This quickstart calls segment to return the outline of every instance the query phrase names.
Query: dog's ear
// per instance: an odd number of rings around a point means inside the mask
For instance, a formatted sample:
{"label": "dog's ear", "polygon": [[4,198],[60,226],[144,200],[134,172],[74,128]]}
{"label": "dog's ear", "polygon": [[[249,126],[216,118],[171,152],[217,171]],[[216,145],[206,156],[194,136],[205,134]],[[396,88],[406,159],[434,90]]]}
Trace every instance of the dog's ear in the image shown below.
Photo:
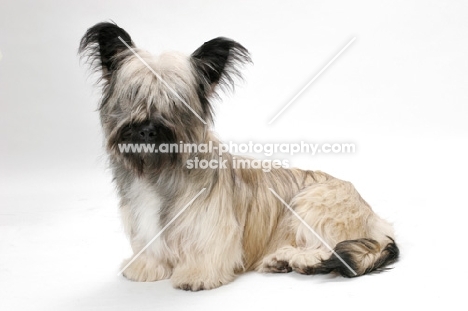
{"label": "dog's ear", "polygon": [[191,56],[198,75],[201,79],[204,96],[208,97],[213,93],[216,86],[226,87],[232,89],[234,86],[234,78],[241,78],[239,67],[247,63],[251,62],[251,58],[247,49],[238,43],[228,38],[218,37],[205,43],[194,52]]}
{"label": "dog's ear", "polygon": [[[127,56],[132,55],[127,46],[134,47],[134,45],[130,36],[125,30],[119,27],[114,23],[107,22],[97,23],[94,27],[89,28],[81,40],[79,48],[79,52],[84,59],[97,71],[102,70],[102,78],[108,80],[109,80],[113,73]],[[121,53],[126,51],[130,52],[130,53]]]}

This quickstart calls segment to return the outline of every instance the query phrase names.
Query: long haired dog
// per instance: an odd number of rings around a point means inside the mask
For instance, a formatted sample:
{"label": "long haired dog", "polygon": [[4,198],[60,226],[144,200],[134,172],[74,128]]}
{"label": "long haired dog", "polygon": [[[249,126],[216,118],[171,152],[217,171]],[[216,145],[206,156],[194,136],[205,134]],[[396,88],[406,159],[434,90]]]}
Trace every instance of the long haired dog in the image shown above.
{"label": "long haired dog", "polygon": [[250,61],[249,53],[241,44],[226,38],[217,38],[205,43],[189,56],[172,52],[154,56],[136,47],[128,33],[114,23],[99,23],[88,30],[81,41],[79,52],[101,76],[103,92],[99,110],[112,170],[120,198],[120,210],[124,227],[135,256],[124,262],[123,276],[133,281],[154,281],[171,278],[174,287],[193,291],[216,288],[233,280],[237,274],[252,270],[277,273],[294,271],[304,274],[321,274],[335,272],[349,278],[380,270],[397,259],[399,251],[394,241],[394,232],[390,224],[376,215],[351,184],[319,171],[306,171],[298,169],[274,168],[268,173],[261,169],[239,169],[232,164],[233,156],[227,152],[222,155],[226,167],[204,169],[187,167],[187,160],[219,160],[219,152],[204,153],[196,152],[178,153],[120,152],[119,145],[125,143],[162,145],[183,142],[219,146],[220,142],[210,128],[213,122],[213,111],[210,101],[219,88],[232,86],[241,66]]}

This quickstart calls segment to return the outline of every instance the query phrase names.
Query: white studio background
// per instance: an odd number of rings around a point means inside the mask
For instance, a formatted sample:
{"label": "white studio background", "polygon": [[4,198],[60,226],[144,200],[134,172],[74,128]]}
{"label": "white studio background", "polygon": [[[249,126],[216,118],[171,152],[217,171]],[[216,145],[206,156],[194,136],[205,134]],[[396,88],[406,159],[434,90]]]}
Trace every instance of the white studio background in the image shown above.
{"label": "white studio background", "polygon": [[[0,3],[0,310],[183,310],[313,308],[364,310],[427,307],[459,308],[463,304],[461,283],[467,277],[464,220],[468,146],[468,3],[464,1],[225,1],[7,1]],[[349,280],[333,276],[265,275],[250,273],[223,287],[212,291],[189,293],[172,289],[170,282],[134,283],[116,275],[121,260],[131,254],[118,218],[117,201],[106,164],[97,110],[99,92],[77,54],[78,42],[88,27],[105,20],[112,20],[128,31],[137,45],[154,53],[175,49],[189,54],[204,42],[218,36],[232,37],[250,50],[255,65],[245,68],[245,81],[217,105],[216,129],[222,139],[240,142],[348,142],[357,144],[357,152],[350,155],[300,155],[288,158],[292,166],[322,170],[353,183],[378,213],[394,223],[402,254],[401,259],[390,272]],[[268,121],[354,37],[354,41],[286,111],[269,126]]]}

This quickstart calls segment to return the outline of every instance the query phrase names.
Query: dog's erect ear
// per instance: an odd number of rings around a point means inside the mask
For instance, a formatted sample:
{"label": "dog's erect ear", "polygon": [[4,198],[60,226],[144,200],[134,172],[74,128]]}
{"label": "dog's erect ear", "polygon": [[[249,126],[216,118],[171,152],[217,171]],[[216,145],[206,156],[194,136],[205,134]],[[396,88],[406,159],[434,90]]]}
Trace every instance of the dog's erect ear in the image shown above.
{"label": "dog's erect ear", "polygon": [[121,41],[121,39],[132,48],[134,45],[129,34],[123,29],[119,27],[114,23],[106,22],[102,23],[99,23],[87,30],[80,43],[79,52],[95,70],[102,70],[102,78],[109,80],[112,74],[126,57],[132,54],[120,52],[129,51],[127,46]]}
{"label": "dog's erect ear", "polygon": [[250,56],[248,50],[238,43],[228,38],[219,37],[205,43],[192,54],[192,60],[198,73],[198,76],[202,79],[203,91],[205,96],[210,96],[213,92],[214,88],[218,85],[230,88],[234,88],[234,78],[241,78],[239,67],[247,63],[251,62]]}

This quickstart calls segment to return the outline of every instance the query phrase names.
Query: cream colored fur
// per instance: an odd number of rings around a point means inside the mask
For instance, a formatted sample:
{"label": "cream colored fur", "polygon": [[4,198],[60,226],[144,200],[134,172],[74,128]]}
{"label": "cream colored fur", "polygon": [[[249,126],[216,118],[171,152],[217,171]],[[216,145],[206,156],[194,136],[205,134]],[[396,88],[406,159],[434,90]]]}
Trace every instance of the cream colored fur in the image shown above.
{"label": "cream colored fur", "polygon": [[[187,209],[141,256],[124,271],[125,277],[138,281],[153,281],[171,278],[175,287],[189,290],[211,289],[232,281],[237,274],[251,270],[263,272],[288,272],[287,266],[300,273],[306,273],[306,269],[331,256],[331,251],[320,242],[267,188],[273,188],[332,249],[341,241],[363,238],[377,239],[382,249],[393,236],[393,231],[390,225],[376,215],[358,193],[351,183],[337,179],[325,173],[290,169],[278,169],[267,173],[260,170],[241,170],[232,168],[204,171],[194,180],[187,181],[186,190],[175,202],[170,219],[204,187],[210,188],[193,202]],[[161,230],[158,218],[159,203],[156,189],[143,177],[133,184],[129,193],[131,206],[123,205],[121,209],[123,221],[135,254]],[[363,260],[372,261],[378,254],[377,249],[375,254],[368,254]],[[217,181],[213,177],[213,173],[218,176]],[[229,159],[231,155],[223,155]]]}

